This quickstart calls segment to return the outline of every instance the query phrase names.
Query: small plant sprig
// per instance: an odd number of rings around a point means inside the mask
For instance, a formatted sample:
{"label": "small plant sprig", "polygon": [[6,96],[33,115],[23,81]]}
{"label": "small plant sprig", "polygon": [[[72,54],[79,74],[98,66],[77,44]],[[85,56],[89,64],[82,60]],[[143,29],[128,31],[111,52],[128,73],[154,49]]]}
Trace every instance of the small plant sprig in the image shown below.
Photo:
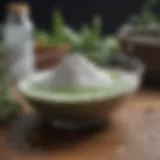
{"label": "small plant sprig", "polygon": [[138,16],[136,15],[132,15],[127,23],[123,24],[118,31],[118,36],[123,38],[123,37],[127,36],[131,34],[139,34],[150,35],[154,35],[159,36],[160,34],[160,29],[159,20],[155,13],[154,15],[153,9],[156,5],[158,2],[158,0],[147,0],[147,1],[142,8],[141,12]]}
{"label": "small plant sprig", "polygon": [[154,23],[158,23],[158,19],[156,15],[154,14],[152,10],[155,5],[157,4],[158,0],[148,0],[146,4],[145,2],[144,8],[143,6],[142,11],[140,15],[140,22],[145,25],[153,24]]}
{"label": "small plant sprig", "polygon": [[129,23],[134,26],[137,27],[141,27],[146,28],[151,25],[154,24],[160,23],[159,22],[158,17],[156,15],[153,11],[153,9],[157,3],[159,1],[157,0],[148,0],[144,5],[142,8],[141,13],[137,16],[135,15],[131,16]]}

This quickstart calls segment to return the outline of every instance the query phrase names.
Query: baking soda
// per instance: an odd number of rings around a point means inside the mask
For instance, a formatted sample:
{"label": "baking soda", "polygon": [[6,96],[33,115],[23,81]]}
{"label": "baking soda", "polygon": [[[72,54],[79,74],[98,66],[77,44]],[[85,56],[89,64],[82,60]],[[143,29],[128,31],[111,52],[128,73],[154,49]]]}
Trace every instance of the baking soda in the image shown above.
{"label": "baking soda", "polygon": [[111,77],[96,65],[92,63],[88,58],[81,54],[75,53],[76,54],[71,54],[66,57],[58,67],[55,73],[53,80],[54,85],[58,86],[62,86],[81,87],[90,87],[99,86],[110,85],[113,83]]}

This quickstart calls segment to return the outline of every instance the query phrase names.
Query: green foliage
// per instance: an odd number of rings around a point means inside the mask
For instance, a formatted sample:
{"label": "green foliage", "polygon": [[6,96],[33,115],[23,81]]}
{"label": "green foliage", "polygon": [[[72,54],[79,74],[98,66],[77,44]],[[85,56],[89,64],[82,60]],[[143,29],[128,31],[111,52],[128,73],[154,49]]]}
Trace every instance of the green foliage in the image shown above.
{"label": "green foliage", "polygon": [[0,124],[3,121],[7,120],[12,116],[16,114],[20,111],[20,104],[12,99],[11,96],[11,94],[9,88],[5,85],[7,84],[2,83],[4,82],[0,79],[1,83],[0,81],[0,94],[1,94],[0,99]]}
{"label": "green foliage", "polygon": [[159,20],[155,13],[154,13],[152,9],[153,9],[154,6],[155,8],[156,3],[157,5],[158,0],[147,0],[143,7],[142,8],[141,13],[137,16],[132,16],[129,22],[129,24],[130,24],[135,27],[139,27],[143,29],[150,28],[150,26],[154,25],[159,23]]}
{"label": "green foliage", "polygon": [[2,41],[1,43],[0,41],[0,57],[1,59],[3,52],[3,47],[4,49],[3,45],[4,46]]}
{"label": "green foliage", "polygon": [[53,36],[59,36],[57,37],[61,36],[62,32],[64,32],[65,27],[65,23],[62,13],[61,14],[60,10],[56,10],[53,14]]}
{"label": "green foliage", "polygon": [[84,54],[90,58],[92,60],[100,64],[104,63],[101,61],[107,61],[107,58],[110,57],[113,52],[120,52],[120,48],[119,47],[118,42],[115,38],[107,36],[106,37],[102,37],[102,21],[100,17],[96,16],[94,17],[91,25],[86,25],[82,26],[80,30],[77,31],[71,28],[67,25],[66,24],[62,14],[59,10],[56,10],[53,15],[53,20],[52,25],[53,23],[53,28],[51,33],[42,32],[37,32],[36,34],[38,38],[39,39],[44,43],[47,45],[55,45],[63,43],[68,43],[71,47],[71,52],[80,52]]}
{"label": "green foliage", "polygon": [[20,104],[12,99],[11,97],[11,93],[6,81],[5,76],[4,78],[5,72],[4,68],[0,65],[0,96],[1,94],[0,99],[0,123],[1,123],[7,120],[11,117],[18,113],[20,110]]}
{"label": "green foliage", "polygon": [[97,45],[97,49],[93,50],[92,51],[92,52],[86,54],[87,57],[95,62],[96,62],[100,65],[106,65],[106,64],[111,58],[116,56],[118,54],[122,53],[122,51],[120,45],[118,41],[115,37],[109,36],[106,37],[102,39],[101,39]]}
{"label": "green foliage", "polygon": [[158,0],[148,0],[147,3],[145,3],[144,7],[143,5],[142,11],[140,15],[140,21],[143,25],[147,25],[151,24],[156,23],[158,22],[158,18],[156,16],[153,12],[152,10],[155,5],[157,4]]}
{"label": "green foliage", "polygon": [[44,44],[48,44],[48,42],[50,38],[48,33],[44,31],[40,31],[36,30],[34,34],[34,36],[44,43]]}
{"label": "green foliage", "polygon": [[95,17],[93,20],[93,25],[92,23],[91,27],[87,27],[82,30],[82,33],[80,33],[82,41],[82,42],[79,47],[80,47],[79,49],[83,52],[88,52],[86,53],[96,51],[98,49],[99,49],[102,39],[101,38],[101,19],[99,17]]}
{"label": "green foliage", "polygon": [[20,110],[20,106],[21,108],[20,104],[15,101],[14,101],[10,99],[2,99],[4,100],[0,100],[0,123],[7,121],[7,120],[13,116],[15,116]]}

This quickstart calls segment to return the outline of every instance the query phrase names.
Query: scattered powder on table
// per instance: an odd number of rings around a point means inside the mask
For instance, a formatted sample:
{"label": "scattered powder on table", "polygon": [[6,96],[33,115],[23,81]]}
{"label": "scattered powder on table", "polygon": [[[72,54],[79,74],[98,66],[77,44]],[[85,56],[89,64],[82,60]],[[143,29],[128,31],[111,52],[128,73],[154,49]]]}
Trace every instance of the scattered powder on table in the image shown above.
{"label": "scattered powder on table", "polygon": [[57,86],[83,87],[99,86],[110,85],[113,83],[111,77],[96,65],[91,62],[88,58],[81,54],[75,53],[73,54],[71,54],[65,57],[61,64],[57,67],[53,80],[53,84]]}

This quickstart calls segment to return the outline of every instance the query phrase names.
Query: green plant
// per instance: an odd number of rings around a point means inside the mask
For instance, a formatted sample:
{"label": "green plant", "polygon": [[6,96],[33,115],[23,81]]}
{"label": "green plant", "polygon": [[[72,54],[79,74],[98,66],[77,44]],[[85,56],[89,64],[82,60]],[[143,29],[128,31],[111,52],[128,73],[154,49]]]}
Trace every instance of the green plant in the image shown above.
{"label": "green plant", "polygon": [[41,41],[44,45],[49,46],[54,46],[55,44],[55,46],[59,44],[66,43],[64,42],[70,43],[75,34],[65,23],[62,15],[60,11],[58,10],[56,10],[53,15],[52,18],[53,16],[52,24],[52,28],[51,32],[49,32],[38,30],[35,31],[35,37]]}
{"label": "green plant", "polygon": [[147,0],[147,1],[142,8],[142,9],[139,15],[137,17],[136,15],[132,16],[131,17],[129,21],[129,25],[130,24],[136,27],[140,27],[138,26],[146,28],[151,25],[156,24],[159,22],[158,18],[155,13],[154,13],[152,9],[153,9],[154,6],[155,8],[156,3],[157,5],[158,0]]}
{"label": "green plant", "polygon": [[158,18],[156,16],[153,12],[152,10],[155,5],[157,4],[158,0],[148,0],[147,3],[146,2],[142,9],[142,11],[140,15],[140,22],[145,25],[154,24],[152,23],[157,23],[158,22]]}
{"label": "green plant", "polygon": [[[7,84],[5,77],[5,70],[1,63],[0,65],[0,96],[1,94],[0,99],[0,123],[1,123],[7,120],[16,114],[20,111],[20,105],[17,101],[13,100],[11,94],[10,89]],[[2,52],[1,55],[3,55]]]}
{"label": "green plant", "polygon": [[0,41],[0,59],[1,59],[3,52],[3,47],[4,49],[3,45],[4,46],[2,41],[1,43]]}
{"label": "green plant", "polygon": [[71,52],[81,52],[81,53],[86,55],[87,56],[92,60],[100,64],[101,64],[105,63],[102,61],[107,61],[107,57],[108,59],[112,54],[116,52],[120,52],[120,50],[118,42],[114,37],[107,36],[103,37],[102,34],[102,21],[100,17],[99,16],[95,16],[91,25],[84,25],[81,29],[77,31],[71,28],[67,25],[66,24],[64,19],[63,16],[59,10],[56,10],[53,15],[53,28],[51,33],[41,32],[37,32],[38,38],[39,39],[48,46],[53,45],[55,45],[63,43],[68,43],[71,47]]}
{"label": "green plant", "polygon": [[89,58],[95,62],[96,62],[101,65],[103,65],[107,63],[107,62],[113,55],[118,53],[122,51],[121,50],[118,40],[115,37],[111,36],[102,36],[102,21],[100,17],[99,16],[95,16],[93,19],[93,22],[90,27],[88,26],[86,26],[82,27],[81,32],[80,30],[81,43],[79,43],[77,48],[75,49],[78,50]]}

